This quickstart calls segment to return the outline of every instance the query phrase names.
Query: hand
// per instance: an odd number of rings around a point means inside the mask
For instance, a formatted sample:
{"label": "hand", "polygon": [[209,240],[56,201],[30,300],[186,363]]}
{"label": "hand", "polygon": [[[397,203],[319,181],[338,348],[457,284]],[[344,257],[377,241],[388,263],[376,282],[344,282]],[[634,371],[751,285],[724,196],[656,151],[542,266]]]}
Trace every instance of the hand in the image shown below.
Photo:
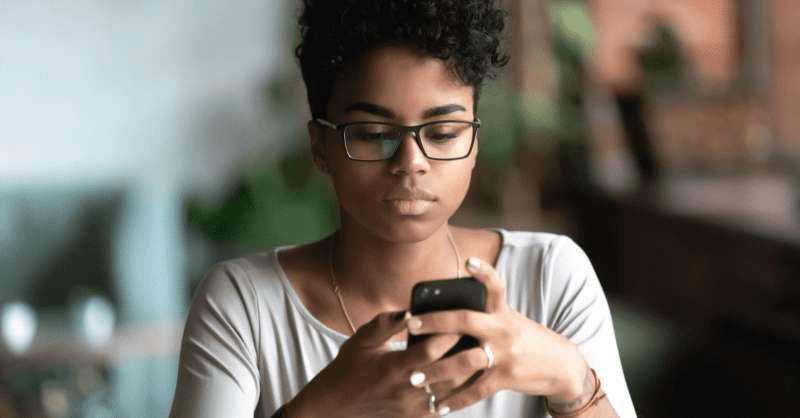
{"label": "hand", "polygon": [[438,335],[428,339],[412,350],[402,351],[391,351],[387,343],[392,337],[406,330],[409,315],[404,312],[380,314],[359,329],[342,347],[336,358],[301,390],[296,397],[286,405],[286,416],[291,417],[417,417],[429,415],[428,396],[423,389],[411,385],[409,378],[414,370],[439,358],[458,340],[458,335]]}
{"label": "hand", "polygon": [[585,377],[588,371],[588,367],[578,347],[564,337],[534,321],[508,306],[506,302],[505,282],[495,270],[487,263],[471,258],[466,266],[471,274],[486,285],[487,293],[486,312],[463,310],[436,312],[412,317],[409,321],[409,333],[420,334],[471,335],[490,347],[494,358],[493,366],[475,375],[475,369],[485,368],[488,364],[487,354],[481,346],[430,363],[416,370],[426,375],[426,383],[431,384],[438,395],[441,391],[444,396],[440,397],[439,407],[442,412],[461,409],[491,396],[501,390],[511,390],[532,395],[547,396],[551,402],[566,403],[581,397],[585,391]]}

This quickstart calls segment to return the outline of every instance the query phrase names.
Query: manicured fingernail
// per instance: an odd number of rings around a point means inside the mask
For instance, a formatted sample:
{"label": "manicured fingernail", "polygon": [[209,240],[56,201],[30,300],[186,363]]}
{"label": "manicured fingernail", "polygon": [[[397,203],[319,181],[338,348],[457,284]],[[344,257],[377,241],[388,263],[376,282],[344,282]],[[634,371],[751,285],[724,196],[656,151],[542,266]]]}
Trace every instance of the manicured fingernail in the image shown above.
{"label": "manicured fingernail", "polygon": [[440,407],[438,412],[439,416],[444,416],[450,413],[451,412],[449,407],[445,405]]}
{"label": "manicured fingernail", "polygon": [[425,374],[419,371],[415,371],[410,375],[410,379],[409,379],[412,386],[418,387],[424,384],[426,378]]}
{"label": "manicured fingernail", "polygon": [[480,269],[481,265],[481,261],[479,259],[472,257],[470,257],[467,262],[468,266],[473,269],[475,270]]}
{"label": "manicured fingernail", "polygon": [[417,318],[413,317],[409,319],[408,323],[408,327],[413,330],[418,329],[422,327],[422,321]]}

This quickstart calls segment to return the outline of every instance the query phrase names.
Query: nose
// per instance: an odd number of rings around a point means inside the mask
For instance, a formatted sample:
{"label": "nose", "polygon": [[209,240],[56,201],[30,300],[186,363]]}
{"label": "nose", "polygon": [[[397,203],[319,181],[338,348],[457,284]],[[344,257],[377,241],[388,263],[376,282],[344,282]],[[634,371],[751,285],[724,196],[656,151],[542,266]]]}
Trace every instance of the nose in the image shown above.
{"label": "nose", "polygon": [[409,132],[405,136],[403,140],[400,144],[394,156],[389,160],[392,173],[397,175],[402,174],[412,174],[417,173],[422,174],[428,171],[430,167],[428,158],[424,154],[415,138],[414,134]]}

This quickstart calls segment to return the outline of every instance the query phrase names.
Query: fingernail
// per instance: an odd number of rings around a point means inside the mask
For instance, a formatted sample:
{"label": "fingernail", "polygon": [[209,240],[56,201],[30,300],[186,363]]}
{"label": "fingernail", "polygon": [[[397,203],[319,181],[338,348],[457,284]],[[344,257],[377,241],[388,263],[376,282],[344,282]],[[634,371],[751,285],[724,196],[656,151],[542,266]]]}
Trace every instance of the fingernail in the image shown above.
{"label": "fingernail", "polygon": [[408,323],[408,327],[411,329],[418,329],[422,327],[422,321],[415,317],[413,317],[409,319]]}
{"label": "fingernail", "polygon": [[418,387],[424,384],[426,378],[425,374],[419,371],[415,371],[410,375],[410,379],[409,379],[412,386]]}
{"label": "fingernail", "polygon": [[481,261],[479,259],[472,257],[470,257],[467,262],[468,266],[473,269],[475,270],[480,269],[481,265]]}
{"label": "fingernail", "polygon": [[439,416],[444,416],[450,413],[451,412],[449,407],[445,405],[445,406],[440,407],[438,412]]}

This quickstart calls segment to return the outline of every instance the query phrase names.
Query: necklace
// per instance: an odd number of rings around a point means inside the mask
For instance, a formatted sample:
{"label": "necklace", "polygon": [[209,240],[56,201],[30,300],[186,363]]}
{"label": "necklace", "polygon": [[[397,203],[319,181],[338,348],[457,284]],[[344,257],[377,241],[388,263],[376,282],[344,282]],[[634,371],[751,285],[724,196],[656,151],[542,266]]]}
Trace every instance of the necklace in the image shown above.
{"label": "necklace", "polygon": [[[334,271],[333,254],[335,242],[335,235],[331,239],[331,243],[329,247],[329,273],[331,282],[332,290],[338,301],[341,310],[352,333],[355,334],[356,329],[352,321],[342,297],[342,292]],[[449,227],[447,229],[447,236],[456,257],[457,265],[457,277],[461,277],[461,257]]]}

